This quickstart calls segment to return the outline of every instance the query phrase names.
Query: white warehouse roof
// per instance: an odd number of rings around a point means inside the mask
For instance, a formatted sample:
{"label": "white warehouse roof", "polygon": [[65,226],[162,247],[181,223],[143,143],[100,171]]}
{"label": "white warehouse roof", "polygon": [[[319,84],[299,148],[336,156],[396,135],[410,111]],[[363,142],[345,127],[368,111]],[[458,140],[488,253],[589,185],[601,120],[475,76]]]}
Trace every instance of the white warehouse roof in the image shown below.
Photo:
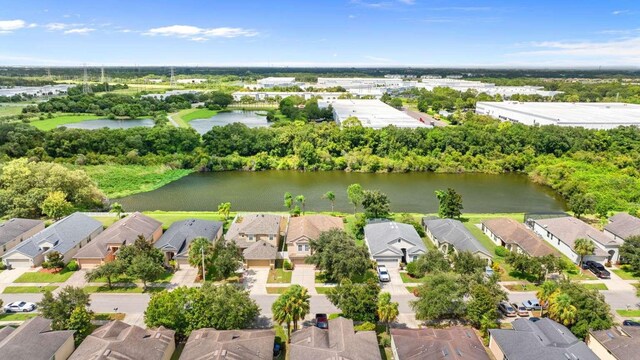
{"label": "white warehouse roof", "polygon": [[582,127],[592,129],[609,129],[621,126],[640,126],[640,105],[620,103],[576,103],[554,102],[477,102],[476,107],[476,113],[491,116],[501,120],[522,123],[526,125],[552,125]]}
{"label": "white warehouse roof", "polygon": [[319,106],[325,106],[331,105],[334,110],[334,117],[337,123],[340,124],[349,117],[353,116],[358,118],[364,127],[370,127],[376,129],[380,129],[390,125],[403,128],[407,128],[430,127],[430,126],[390,106],[379,100],[342,99],[340,100],[319,102]]}

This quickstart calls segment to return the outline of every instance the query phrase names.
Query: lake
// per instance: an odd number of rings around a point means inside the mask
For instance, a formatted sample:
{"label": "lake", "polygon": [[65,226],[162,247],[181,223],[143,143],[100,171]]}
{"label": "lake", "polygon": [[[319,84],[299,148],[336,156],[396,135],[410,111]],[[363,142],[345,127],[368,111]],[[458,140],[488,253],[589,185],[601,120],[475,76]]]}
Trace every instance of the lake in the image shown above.
{"label": "lake", "polygon": [[151,119],[137,119],[123,120],[101,119],[96,120],[88,120],[80,122],[61,125],[59,127],[73,128],[80,129],[94,130],[103,128],[118,129],[123,129],[137,127],[153,127],[156,123]]}
{"label": "lake", "polygon": [[464,212],[479,213],[520,212],[553,212],[565,210],[565,204],[561,197],[548,188],[531,182],[526,175],[516,174],[493,175],[468,173],[462,174],[420,173],[357,173],[337,171],[316,172],[274,171],[252,172],[232,171],[228,172],[194,173],[154,191],[130,196],[116,200],[128,211],[164,210],[171,211],[217,211],[218,203],[231,201],[233,211],[284,211],[283,196],[286,191],[294,195],[304,195],[306,199],[306,209],[313,211],[330,211],[330,203],[321,196],[331,189],[336,195],[335,210],[349,212],[354,210],[348,202],[346,194],[347,185],[358,182],[366,189],[378,189],[387,194],[394,212],[407,212],[428,213],[437,212],[437,202],[434,191],[451,187],[460,193],[463,199]]}
{"label": "lake", "polygon": [[189,125],[196,130],[199,134],[203,134],[209,131],[213,126],[222,126],[233,123],[242,123],[251,128],[258,127],[265,127],[269,126],[265,115],[258,115],[265,112],[250,111],[234,110],[233,111],[223,112],[219,113],[208,119],[196,119],[189,122]]}

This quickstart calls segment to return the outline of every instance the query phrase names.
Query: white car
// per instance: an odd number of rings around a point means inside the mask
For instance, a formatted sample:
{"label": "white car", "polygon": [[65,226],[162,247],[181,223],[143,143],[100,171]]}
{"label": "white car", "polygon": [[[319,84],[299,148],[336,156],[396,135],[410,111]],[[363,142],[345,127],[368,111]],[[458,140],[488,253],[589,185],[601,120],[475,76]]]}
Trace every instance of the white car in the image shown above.
{"label": "white car", "polygon": [[27,312],[29,312],[35,310],[36,306],[34,303],[21,301],[17,301],[8,304],[4,306],[4,309],[6,313]]}
{"label": "white car", "polygon": [[389,282],[390,280],[390,276],[387,269],[385,265],[378,265],[377,267],[377,271],[379,279],[379,281],[384,282]]}

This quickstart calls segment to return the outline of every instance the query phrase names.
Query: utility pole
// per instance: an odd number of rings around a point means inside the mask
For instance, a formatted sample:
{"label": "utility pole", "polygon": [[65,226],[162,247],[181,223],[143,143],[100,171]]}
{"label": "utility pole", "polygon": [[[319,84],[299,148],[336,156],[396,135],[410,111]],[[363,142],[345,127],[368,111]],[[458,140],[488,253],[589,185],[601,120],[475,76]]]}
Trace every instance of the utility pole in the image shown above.
{"label": "utility pole", "polygon": [[171,67],[170,78],[170,87],[172,88],[176,86],[176,82],[175,78],[174,69],[175,68]]}
{"label": "utility pole", "polygon": [[201,247],[202,263],[203,282],[204,285],[206,277],[205,268],[205,262],[204,251],[204,247]]}
{"label": "utility pole", "polygon": [[88,82],[88,78],[86,64],[83,64],[84,69],[83,80],[83,94],[87,94],[92,92],[91,89],[91,88]]}

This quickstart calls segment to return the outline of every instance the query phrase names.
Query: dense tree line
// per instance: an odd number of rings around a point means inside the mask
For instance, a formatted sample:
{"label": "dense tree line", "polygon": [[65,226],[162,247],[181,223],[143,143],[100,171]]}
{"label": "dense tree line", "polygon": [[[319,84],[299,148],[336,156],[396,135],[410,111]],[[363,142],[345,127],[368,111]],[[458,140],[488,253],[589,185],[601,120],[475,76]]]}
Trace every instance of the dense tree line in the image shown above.
{"label": "dense tree line", "polygon": [[[126,84],[111,84],[104,82],[106,83],[91,84],[89,85],[92,92],[95,93],[112,91],[126,89],[130,87]],[[72,87],[68,89],[67,94],[70,96],[74,96],[83,94],[83,85],[77,85],[79,86]]]}

